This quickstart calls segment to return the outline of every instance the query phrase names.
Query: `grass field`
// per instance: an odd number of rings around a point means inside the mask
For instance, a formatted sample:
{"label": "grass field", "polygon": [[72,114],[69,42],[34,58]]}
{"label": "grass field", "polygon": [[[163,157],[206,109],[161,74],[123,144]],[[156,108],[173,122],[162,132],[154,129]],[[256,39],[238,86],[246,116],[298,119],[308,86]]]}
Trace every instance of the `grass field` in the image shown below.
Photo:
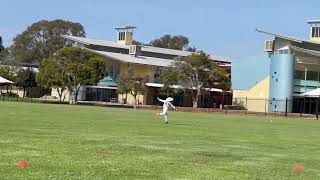
{"label": "grass field", "polygon": [[[128,179],[288,179],[320,179],[320,122],[316,121],[242,116],[227,116],[223,114],[191,113],[170,112],[169,117],[170,124],[167,126],[155,115],[156,111],[120,109],[96,107],[0,102],[0,179]],[[16,162],[21,160],[29,161],[31,165],[25,168],[17,167]],[[294,172],[293,167],[300,164],[305,169],[301,172]]]}

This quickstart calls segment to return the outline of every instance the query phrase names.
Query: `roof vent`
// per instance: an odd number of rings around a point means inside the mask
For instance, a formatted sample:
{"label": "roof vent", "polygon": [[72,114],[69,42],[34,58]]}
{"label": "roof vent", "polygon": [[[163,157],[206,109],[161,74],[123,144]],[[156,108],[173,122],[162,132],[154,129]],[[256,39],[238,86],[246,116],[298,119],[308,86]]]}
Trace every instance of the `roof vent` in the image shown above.
{"label": "roof vent", "polygon": [[265,52],[266,52],[270,53],[274,51],[274,41],[272,40],[269,40],[265,41]]}
{"label": "roof vent", "polygon": [[130,45],[129,48],[129,54],[135,56],[136,56],[136,57],[141,55],[141,49],[142,49],[140,45]]}

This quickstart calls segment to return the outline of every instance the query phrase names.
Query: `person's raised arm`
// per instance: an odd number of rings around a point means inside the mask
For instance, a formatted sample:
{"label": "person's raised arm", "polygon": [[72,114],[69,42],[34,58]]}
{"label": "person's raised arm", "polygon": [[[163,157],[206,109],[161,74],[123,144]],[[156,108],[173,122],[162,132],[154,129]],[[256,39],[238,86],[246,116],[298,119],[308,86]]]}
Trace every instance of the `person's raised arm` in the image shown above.
{"label": "person's raised arm", "polygon": [[164,102],[166,101],[164,100],[163,100],[158,97],[157,96],[158,101],[165,103]]}

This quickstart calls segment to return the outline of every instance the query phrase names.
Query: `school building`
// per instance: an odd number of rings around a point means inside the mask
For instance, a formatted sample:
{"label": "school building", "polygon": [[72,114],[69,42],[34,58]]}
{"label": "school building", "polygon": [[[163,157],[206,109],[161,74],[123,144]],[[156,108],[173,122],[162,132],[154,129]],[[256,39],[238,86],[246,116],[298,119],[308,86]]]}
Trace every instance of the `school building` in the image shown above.
{"label": "school building", "polygon": [[[307,40],[293,37],[281,34],[257,30],[257,32],[273,37],[273,39],[265,41],[265,48],[266,56],[253,58],[249,60],[238,61],[234,63],[232,68],[233,80],[233,105],[239,105],[246,106],[249,111],[255,111],[262,112],[266,110],[269,112],[279,112],[308,113],[315,113],[319,109],[318,100],[320,96],[320,20],[306,21],[309,25],[310,36]],[[243,84],[251,85],[244,88]],[[240,76],[242,79],[235,77]],[[244,71],[243,67],[247,67]]]}
{"label": "school building", "polygon": [[[137,45],[133,44],[134,40],[134,30],[137,28],[130,26],[115,28],[117,35],[117,42],[72,36],[62,36],[65,38],[74,42],[74,46],[84,48],[93,52],[106,58],[108,75],[104,78],[95,86],[87,86],[80,89],[78,100],[83,101],[91,101],[112,102],[116,101],[120,103],[125,103],[132,104],[134,101],[131,95],[118,94],[117,89],[117,83],[119,76],[125,73],[130,69],[134,70],[135,74],[142,76],[148,75],[150,82],[145,85],[148,87],[148,92],[143,95],[139,95],[138,100],[140,104],[153,105],[156,101],[156,97],[166,96],[162,93],[161,89],[163,85],[160,80],[160,74],[162,69],[171,65],[175,58],[189,56],[193,52],[154,47],[142,45]],[[218,83],[210,89],[202,99],[203,104],[220,106],[218,105],[221,104],[222,91]],[[179,90],[179,86],[173,86],[171,87],[177,89],[173,95],[175,99],[175,104],[179,106],[192,106],[192,101],[191,96],[184,95],[184,92]],[[227,70],[227,72],[231,73],[231,61],[227,58],[211,55],[211,59],[219,65]],[[224,97],[225,104],[231,103],[232,99],[231,92]],[[210,99],[213,102],[209,102]]]}

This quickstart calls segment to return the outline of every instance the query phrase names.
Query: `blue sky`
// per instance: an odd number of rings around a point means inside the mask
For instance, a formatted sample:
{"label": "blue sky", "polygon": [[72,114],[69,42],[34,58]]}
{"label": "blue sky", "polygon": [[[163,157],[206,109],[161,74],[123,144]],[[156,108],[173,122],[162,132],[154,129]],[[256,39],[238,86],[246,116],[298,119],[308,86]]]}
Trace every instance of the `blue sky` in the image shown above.
{"label": "blue sky", "polygon": [[304,38],[308,38],[308,27],[306,20],[320,18],[319,9],[320,5],[320,1],[314,0],[281,0],[283,1],[273,0],[264,1],[258,0],[141,0],[53,0],[49,1],[41,0],[1,0],[0,13],[1,17],[0,26],[0,35],[3,36],[5,46],[9,46],[17,33],[21,33],[26,27],[34,22],[45,19],[50,20],[59,18],[82,23],[87,31],[87,37],[110,40],[115,40],[115,32],[113,28],[117,26],[128,25],[134,25],[138,27],[134,38],[143,42],[148,42],[153,39],[168,33],[174,35],[181,34],[189,37],[191,44],[198,48],[217,55],[229,57],[235,60],[246,58],[252,56],[263,55],[263,43],[265,39],[272,38],[258,33],[253,30],[258,27],[267,30]]}

